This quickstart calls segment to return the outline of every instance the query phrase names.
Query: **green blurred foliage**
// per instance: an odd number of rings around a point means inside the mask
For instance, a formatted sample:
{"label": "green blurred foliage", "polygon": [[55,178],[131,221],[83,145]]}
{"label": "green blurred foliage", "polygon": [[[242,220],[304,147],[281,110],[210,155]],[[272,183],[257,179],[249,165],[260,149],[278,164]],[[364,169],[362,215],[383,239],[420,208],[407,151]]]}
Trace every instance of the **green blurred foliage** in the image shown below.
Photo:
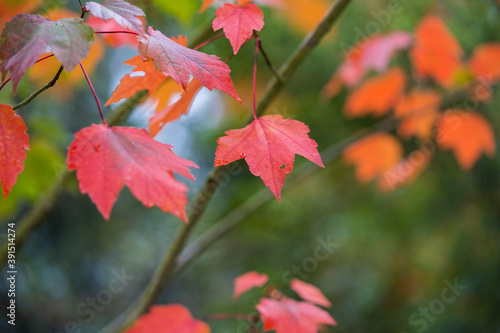
{"label": "green blurred foliage", "polygon": [[[373,184],[362,185],[355,179],[353,169],[338,159],[284,191],[282,202],[271,200],[250,215],[230,233],[224,236],[173,280],[160,299],[160,303],[183,303],[198,317],[215,313],[252,312],[263,290],[255,289],[235,300],[231,299],[234,277],[254,269],[270,276],[270,283],[290,295],[285,282],[293,276],[318,286],[334,304],[330,312],[339,324],[329,332],[499,332],[500,291],[497,286],[500,278],[500,159],[482,157],[469,173],[461,170],[451,152],[438,150],[430,165],[414,183],[390,193],[380,194]],[[155,209],[145,209],[124,189],[114,207],[110,222],[105,222],[87,197],[74,191],[61,197],[55,210],[32,236],[18,255],[20,315],[16,332],[63,332],[67,323],[75,321],[82,332],[96,332],[133,302],[147,282],[181,222]],[[434,13],[442,17],[469,56],[474,48],[481,43],[500,40],[500,10],[487,0],[400,1],[402,12],[381,23],[376,17],[393,1],[353,1],[332,35],[317,48],[295,74],[282,95],[268,110],[305,122],[321,151],[376,122],[373,118],[345,119],[342,109],[347,91],[330,101],[321,100],[318,93],[344,58],[343,45],[352,45],[375,27],[382,33],[397,30],[412,31],[425,14]],[[90,92],[82,87],[66,104],[57,103],[46,93],[21,111],[28,124],[32,149],[10,199],[1,204],[2,220],[18,222],[34,199],[41,196],[57,174],[52,162],[64,163],[61,147],[67,147],[70,138],[65,131],[74,132],[99,120]],[[180,156],[193,159],[202,168],[193,172],[198,180],[189,184],[191,199],[213,162],[216,140],[228,129],[241,127],[241,122],[252,109],[246,98],[244,107],[228,99],[213,107],[201,109],[201,120],[191,120],[195,115],[189,115],[179,122],[189,130],[190,151],[176,151]],[[213,8],[202,14],[196,14],[200,1],[143,1],[137,1],[151,17],[148,23],[170,35],[185,34],[191,39],[213,19]],[[191,240],[213,227],[219,219],[263,189],[262,181],[250,174],[245,163],[238,163],[223,189],[219,190]],[[304,37],[291,28],[285,15],[278,10],[264,9],[266,25],[261,33],[262,43],[275,67],[280,67]],[[115,272],[123,269],[133,277],[127,287],[91,318],[78,312],[78,307],[107,287]],[[229,63],[237,91],[247,97],[253,64],[253,42],[249,42]],[[91,77],[102,100],[109,96],[114,69],[132,54],[108,50],[107,58]],[[500,94],[495,86],[493,102],[479,106],[479,111],[490,121],[496,134],[500,133]],[[246,332],[247,324],[239,321],[211,322],[214,332]],[[232,52],[227,40],[218,40],[202,50],[225,58]],[[23,79],[18,95],[12,100],[8,89],[0,93],[1,101],[19,102],[34,89]],[[443,300],[442,294],[455,280],[466,287],[450,302]],[[326,241],[335,244],[327,259],[315,258],[315,249]],[[271,73],[259,58],[259,83],[262,91]],[[224,117],[215,129],[201,125],[218,112],[224,112]],[[403,52],[393,61],[410,71],[408,55]],[[297,156],[294,174],[311,163]],[[176,125],[169,125],[164,132],[175,132]],[[404,145],[418,145],[412,139]],[[154,9],[167,10],[168,16]]]}

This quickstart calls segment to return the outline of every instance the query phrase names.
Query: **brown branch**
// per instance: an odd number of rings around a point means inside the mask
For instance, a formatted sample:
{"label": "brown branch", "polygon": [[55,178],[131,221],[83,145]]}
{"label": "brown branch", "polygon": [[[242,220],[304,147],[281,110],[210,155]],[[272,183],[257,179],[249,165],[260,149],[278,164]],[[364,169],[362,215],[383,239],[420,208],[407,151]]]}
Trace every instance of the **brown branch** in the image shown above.
{"label": "brown branch", "polygon": [[[125,329],[152,304],[157,300],[167,283],[171,278],[176,268],[179,255],[183,249],[191,232],[197,223],[210,202],[222,179],[227,174],[228,166],[213,168],[206,181],[197,194],[188,214],[189,223],[181,226],[169,248],[163,256],[152,278],[145,289],[129,307],[106,327],[101,332],[120,332]],[[328,33],[351,0],[337,0],[330,8],[326,15],[317,27],[306,37],[286,63],[282,66],[279,72],[282,81],[273,78],[269,83],[265,93],[257,109],[257,115],[261,114],[277,96],[296,70],[323,37]]]}
{"label": "brown branch", "polygon": [[26,105],[34,99],[41,93],[46,90],[55,85],[55,84],[59,78],[64,68],[62,65],[61,65],[55,76],[45,85],[33,93],[26,99],[13,107],[13,111],[21,107]]}

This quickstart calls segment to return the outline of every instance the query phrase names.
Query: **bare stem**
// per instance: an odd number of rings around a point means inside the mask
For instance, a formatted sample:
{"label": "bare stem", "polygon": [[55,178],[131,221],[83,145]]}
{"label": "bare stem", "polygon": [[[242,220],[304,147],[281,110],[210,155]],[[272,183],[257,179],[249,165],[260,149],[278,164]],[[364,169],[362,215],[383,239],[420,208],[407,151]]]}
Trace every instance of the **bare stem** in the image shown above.
{"label": "bare stem", "polygon": [[100,115],[103,124],[107,125],[103,112],[101,105],[94,88],[86,72],[82,63],[80,61],[80,66],[85,77],[88,83],[96,102]]}

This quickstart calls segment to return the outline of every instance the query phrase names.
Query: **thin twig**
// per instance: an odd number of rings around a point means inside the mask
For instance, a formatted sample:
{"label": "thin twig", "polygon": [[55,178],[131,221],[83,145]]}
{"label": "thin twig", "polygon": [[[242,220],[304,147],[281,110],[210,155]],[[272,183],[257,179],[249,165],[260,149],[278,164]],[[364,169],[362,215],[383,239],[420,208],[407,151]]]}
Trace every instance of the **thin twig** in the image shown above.
{"label": "thin twig", "polygon": [[259,45],[259,49],[266,63],[266,64],[278,81],[281,81],[281,78],[279,74],[275,69],[270,60],[262,45],[262,41],[258,33],[254,31],[254,37],[257,41],[258,40]]}
{"label": "thin twig", "polygon": [[53,86],[57,81],[59,79],[60,75],[64,69],[62,64],[56,74],[51,81],[50,81],[44,86],[39,89],[33,93],[26,99],[20,103],[12,107],[15,110],[25,105],[26,105],[38,96],[39,94]]}
{"label": "thin twig", "polygon": [[[120,332],[127,327],[153,303],[160,295],[166,284],[171,278],[177,265],[177,260],[187,241],[192,231],[210,202],[222,179],[227,172],[227,165],[212,169],[204,184],[197,193],[188,215],[189,223],[182,225],[178,231],[172,242],[160,261],[154,274],[144,291],[126,310],[101,331],[103,332]],[[274,77],[269,84],[266,92],[257,109],[257,115],[261,114],[281,91],[284,85],[318,43],[332,27],[351,0],[337,0],[330,8],[321,22],[303,41],[288,61],[280,69],[281,82]]]}

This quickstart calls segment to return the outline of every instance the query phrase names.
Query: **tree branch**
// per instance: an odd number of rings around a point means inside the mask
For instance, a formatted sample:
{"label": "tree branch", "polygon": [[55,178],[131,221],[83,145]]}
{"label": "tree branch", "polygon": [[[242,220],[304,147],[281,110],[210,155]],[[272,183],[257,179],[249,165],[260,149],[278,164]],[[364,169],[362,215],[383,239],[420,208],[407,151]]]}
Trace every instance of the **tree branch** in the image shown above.
{"label": "tree branch", "polygon": [[[157,300],[166,284],[171,278],[176,268],[178,258],[185,245],[190,234],[210,202],[222,179],[226,175],[228,167],[213,168],[204,184],[198,192],[188,214],[189,223],[182,225],[176,235],[173,241],[161,260],[151,280],[142,294],[127,309],[105,328],[101,332],[120,332],[126,328],[153,303]],[[282,66],[279,72],[282,81],[273,78],[269,83],[264,96],[261,100],[257,109],[257,115],[261,114],[277,96],[299,66],[332,27],[351,0],[337,0],[330,8],[326,15],[317,27],[306,37],[286,63]]]}
{"label": "tree branch", "polygon": [[39,89],[33,93],[26,99],[13,107],[13,110],[15,110],[25,105],[26,105],[38,96],[39,94],[53,86],[56,83],[60,76],[64,68],[61,64],[56,74],[51,81],[50,81],[44,86]]}
{"label": "tree branch", "polygon": [[[65,166],[58,177],[47,192],[31,209],[23,219],[17,223],[16,238],[16,252],[19,252],[24,242],[33,231],[40,226],[50,212],[53,210],[71,177],[72,172],[68,171]],[[107,122],[111,127],[124,121],[147,93],[146,91],[141,91],[116,108],[109,116]],[[7,254],[8,242],[2,245],[0,252],[0,269],[5,265],[7,258]]]}

